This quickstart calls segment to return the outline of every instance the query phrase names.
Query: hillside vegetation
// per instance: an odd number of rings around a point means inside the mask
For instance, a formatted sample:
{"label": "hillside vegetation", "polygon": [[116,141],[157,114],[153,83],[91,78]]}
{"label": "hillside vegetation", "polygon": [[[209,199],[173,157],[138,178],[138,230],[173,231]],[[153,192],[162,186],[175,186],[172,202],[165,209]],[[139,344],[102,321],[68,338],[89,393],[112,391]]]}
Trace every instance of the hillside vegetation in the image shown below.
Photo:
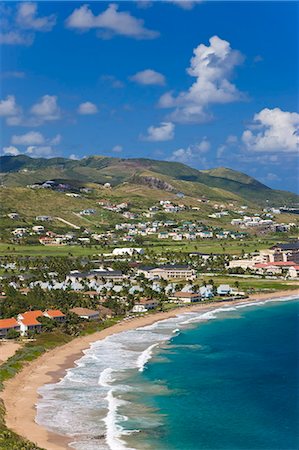
{"label": "hillside vegetation", "polygon": [[181,163],[138,158],[130,159],[115,158],[102,156],[93,156],[77,160],[72,160],[64,158],[54,158],[48,159],[38,158],[34,159],[24,155],[17,156],[4,156],[0,158],[1,180],[5,186],[20,187],[35,183],[41,183],[47,180],[54,180],[67,181],[75,185],[85,185],[89,183],[103,184],[108,182],[114,187],[119,187],[125,183],[130,184],[147,186],[153,190],[167,191],[176,193],[180,191],[191,197],[207,197],[211,199],[220,201],[231,200],[252,202],[263,205],[269,202],[273,205],[290,205],[298,202],[298,196],[290,192],[274,190],[245,174],[226,168],[218,168],[210,170],[202,171],[189,167]]}

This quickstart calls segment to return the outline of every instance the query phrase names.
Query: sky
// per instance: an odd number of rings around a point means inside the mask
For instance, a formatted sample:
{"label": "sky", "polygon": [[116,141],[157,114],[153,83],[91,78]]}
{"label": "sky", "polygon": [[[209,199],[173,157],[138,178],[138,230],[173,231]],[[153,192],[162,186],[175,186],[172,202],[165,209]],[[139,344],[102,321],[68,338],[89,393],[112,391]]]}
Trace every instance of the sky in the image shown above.
{"label": "sky", "polygon": [[298,95],[298,3],[294,2],[165,0],[160,1],[102,2],[6,2],[0,4],[1,85],[0,106],[1,135],[0,150],[2,155],[25,154],[32,157],[49,157],[60,156],[78,159],[91,155],[104,155],[125,158],[140,157],[181,162],[202,170],[222,166],[245,172],[271,187],[298,192],[298,140],[299,132]]}

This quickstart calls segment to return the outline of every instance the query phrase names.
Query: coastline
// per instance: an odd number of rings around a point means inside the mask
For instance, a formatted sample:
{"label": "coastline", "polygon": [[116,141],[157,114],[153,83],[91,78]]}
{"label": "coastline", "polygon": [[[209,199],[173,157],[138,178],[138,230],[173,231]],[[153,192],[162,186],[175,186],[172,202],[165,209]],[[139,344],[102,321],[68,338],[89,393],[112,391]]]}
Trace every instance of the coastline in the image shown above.
{"label": "coastline", "polygon": [[58,382],[65,374],[66,370],[74,366],[76,360],[83,356],[83,352],[94,342],[105,338],[113,334],[149,325],[159,321],[174,317],[179,314],[190,311],[194,312],[198,311],[203,312],[209,311],[227,306],[244,303],[261,302],[272,299],[298,295],[298,290],[288,290],[265,294],[250,295],[248,299],[241,300],[225,301],[206,304],[199,303],[189,306],[177,308],[170,311],[157,313],[120,322],[108,328],[90,335],[76,338],[70,342],[47,352],[34,361],[25,366],[23,370],[10,380],[5,383],[5,388],[0,394],[4,402],[6,410],[6,425],[18,434],[35,443],[40,447],[51,450],[58,450],[67,449],[73,439],[50,432],[35,422],[36,406],[38,399],[37,389],[45,384]]}

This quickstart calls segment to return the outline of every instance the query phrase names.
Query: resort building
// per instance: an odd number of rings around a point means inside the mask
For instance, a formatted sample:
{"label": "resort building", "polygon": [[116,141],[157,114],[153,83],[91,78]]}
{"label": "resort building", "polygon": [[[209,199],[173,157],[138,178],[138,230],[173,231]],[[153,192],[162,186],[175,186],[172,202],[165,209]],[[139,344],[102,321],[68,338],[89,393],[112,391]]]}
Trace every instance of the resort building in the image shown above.
{"label": "resort building", "polygon": [[90,320],[94,320],[98,319],[100,314],[99,311],[89,309],[80,307],[76,307],[71,309],[70,308],[70,312],[75,314],[81,318],[84,319]]}
{"label": "resort building", "polygon": [[168,280],[173,279],[190,279],[190,280],[195,278],[195,273],[194,269],[190,268],[189,266],[181,265],[165,265],[158,267],[154,268],[146,267],[141,267],[137,270],[139,274],[144,274],[145,277],[149,279],[160,279],[160,278]]}
{"label": "resort building", "polygon": [[58,322],[64,322],[65,320],[65,314],[64,314],[59,310],[48,310],[43,313],[44,317],[46,317],[54,320]]}
{"label": "resort building", "polygon": [[13,330],[17,331],[18,333],[20,330],[20,326],[16,319],[12,318],[8,318],[10,319],[0,319],[0,338],[5,338],[7,335],[8,331]]}
{"label": "resort building", "polygon": [[191,303],[200,301],[202,298],[200,293],[185,292],[181,291],[180,292],[176,292],[173,297],[176,301],[184,303]]}
{"label": "resort building", "polygon": [[20,332],[22,336],[26,335],[29,332],[34,332],[38,333],[41,332],[42,328],[42,324],[37,320],[38,318],[43,316],[43,312],[39,310],[35,310],[37,311],[28,311],[24,313],[19,314],[17,318],[20,328]]}

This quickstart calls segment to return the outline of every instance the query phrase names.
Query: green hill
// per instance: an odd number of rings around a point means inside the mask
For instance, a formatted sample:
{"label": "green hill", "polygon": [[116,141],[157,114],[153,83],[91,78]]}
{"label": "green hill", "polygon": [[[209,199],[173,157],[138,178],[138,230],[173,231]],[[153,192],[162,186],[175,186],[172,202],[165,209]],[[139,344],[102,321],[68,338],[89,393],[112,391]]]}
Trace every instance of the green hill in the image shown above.
{"label": "green hill", "polygon": [[289,192],[274,190],[245,174],[226,168],[219,168],[203,171],[195,169],[181,163],[138,158],[130,159],[116,158],[101,156],[93,156],[77,160],[72,160],[64,158],[56,158],[48,159],[38,158],[34,159],[24,155],[0,157],[1,182],[4,186],[13,187],[23,187],[29,184],[41,183],[47,180],[55,180],[66,181],[75,185],[85,185],[89,183],[103,184],[108,182],[114,187],[120,187],[124,184],[141,185],[162,191],[172,191],[176,193],[180,191],[191,197],[206,197],[214,200],[223,201],[235,200],[239,202],[250,202],[262,205],[269,203],[273,205],[290,205],[298,202],[299,196]]}

